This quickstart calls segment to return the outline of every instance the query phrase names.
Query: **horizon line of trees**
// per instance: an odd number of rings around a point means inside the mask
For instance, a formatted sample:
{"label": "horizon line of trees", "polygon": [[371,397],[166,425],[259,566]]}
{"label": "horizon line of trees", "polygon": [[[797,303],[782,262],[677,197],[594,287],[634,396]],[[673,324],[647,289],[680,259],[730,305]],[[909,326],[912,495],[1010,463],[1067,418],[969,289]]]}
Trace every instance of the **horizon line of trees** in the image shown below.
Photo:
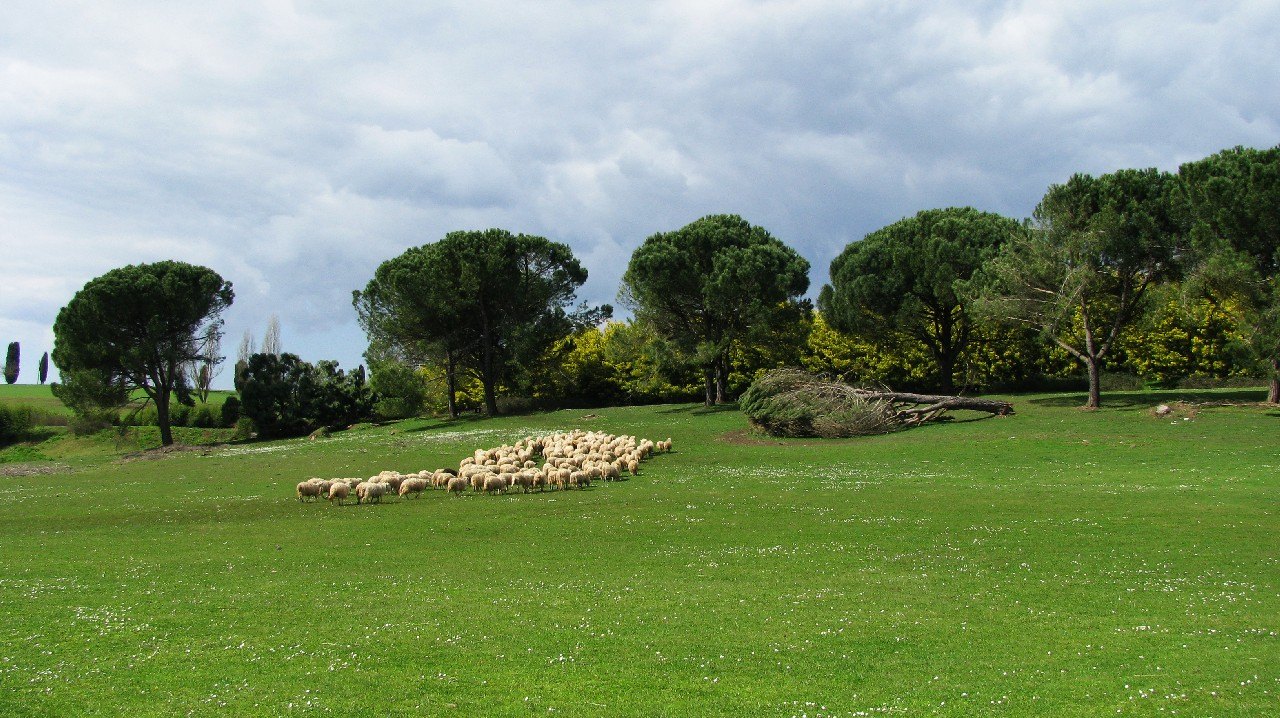
{"label": "horizon line of trees", "polygon": [[[785,243],[736,215],[709,215],[678,229],[651,235],[631,254],[618,296],[635,319],[606,325],[613,307],[578,302],[575,296],[588,274],[566,244],[500,229],[454,232],[383,262],[363,290],[353,291],[353,306],[369,340],[370,379],[324,362],[309,368],[279,347],[279,321],[273,315],[260,353],[247,332],[236,363],[235,384],[246,399],[269,382],[277,409],[289,402],[312,405],[302,419],[259,416],[267,434],[288,434],[370,413],[404,417],[438,404],[452,416],[477,404],[490,416],[517,406],[701,397],[708,406],[732,400],[760,370],[799,365],[853,380],[946,390],[1017,385],[1082,374],[1088,382],[1087,408],[1099,407],[1105,368],[1127,370],[1152,383],[1168,384],[1182,378],[1255,376],[1269,380],[1269,401],[1280,401],[1280,291],[1275,278],[1280,256],[1280,147],[1264,150],[1236,147],[1181,166],[1177,173],[1128,168],[1096,177],[1080,173],[1049,187],[1030,219],[1018,220],[966,207],[923,210],[851,242],[834,261],[815,307],[803,297],[809,286],[809,263]],[[137,389],[155,404],[164,444],[173,441],[166,422],[171,395],[185,404],[193,390],[204,399],[220,362],[221,313],[234,299],[230,284],[211,270],[177,261],[118,268],[88,283],[57,316],[53,357],[64,378],[53,391],[74,409],[113,405]]]}

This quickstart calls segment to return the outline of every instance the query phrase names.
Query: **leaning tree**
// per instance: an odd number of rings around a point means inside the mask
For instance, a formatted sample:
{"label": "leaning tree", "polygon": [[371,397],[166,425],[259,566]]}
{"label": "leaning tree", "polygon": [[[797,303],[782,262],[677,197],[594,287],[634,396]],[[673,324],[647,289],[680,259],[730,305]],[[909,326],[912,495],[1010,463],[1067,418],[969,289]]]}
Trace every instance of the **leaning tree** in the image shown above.
{"label": "leaning tree", "polygon": [[1193,285],[1209,290],[1214,295],[1235,297],[1245,309],[1241,327],[1250,338],[1254,352],[1268,365],[1269,383],[1268,402],[1280,403],[1280,281],[1276,278],[1280,267],[1280,146],[1265,150],[1238,147],[1180,166],[1179,175],[1191,221],[1194,244],[1201,258]]}
{"label": "leaning tree", "polygon": [[975,308],[989,317],[1007,324],[1038,327],[1049,339],[1085,366],[1090,384],[1086,409],[1101,406],[1100,376],[1103,362],[1123,329],[1137,317],[1149,287],[1173,276],[1178,271],[1186,232],[1174,206],[1176,176],[1153,169],[1128,169],[1097,177],[1077,173],[1064,184],[1051,186],[1038,206],[1030,226],[1003,246],[999,254],[985,267],[971,288],[976,292]]}
{"label": "leaning tree", "polygon": [[173,444],[169,408],[172,394],[184,391],[184,367],[203,358],[203,349],[210,336],[219,336],[221,321],[220,315],[234,300],[231,284],[209,268],[176,261],[163,261],[151,264],[131,265],[113,270],[88,282],[59,313],[53,327],[55,340],[52,358],[64,376],[93,377],[95,382],[127,392],[139,389],[155,404],[162,445]]}
{"label": "leaning tree", "polygon": [[706,405],[726,401],[730,352],[737,343],[760,339],[794,314],[795,301],[808,289],[808,261],[764,229],[733,215],[711,215],[695,221],[678,230],[652,235],[631,255],[619,297],[641,319],[703,368]]}
{"label": "leaning tree", "polygon": [[576,292],[588,275],[567,245],[540,237],[493,229],[451,232],[438,242],[414,248],[382,264],[364,291],[353,292],[353,304],[373,346],[414,362],[444,353],[449,364],[470,371],[483,385],[486,413],[496,416],[498,384],[538,359],[555,342],[583,326],[594,324],[609,316],[612,308],[575,305]]}
{"label": "leaning tree", "polygon": [[818,304],[825,320],[839,331],[873,341],[902,331],[924,346],[937,364],[938,387],[948,394],[953,391],[955,371],[963,359],[974,329],[965,295],[959,290],[981,266],[995,255],[1002,243],[1020,232],[1019,222],[999,215],[967,207],[925,210],[868,234],[864,239],[848,245],[830,264],[831,283],[823,287]]}

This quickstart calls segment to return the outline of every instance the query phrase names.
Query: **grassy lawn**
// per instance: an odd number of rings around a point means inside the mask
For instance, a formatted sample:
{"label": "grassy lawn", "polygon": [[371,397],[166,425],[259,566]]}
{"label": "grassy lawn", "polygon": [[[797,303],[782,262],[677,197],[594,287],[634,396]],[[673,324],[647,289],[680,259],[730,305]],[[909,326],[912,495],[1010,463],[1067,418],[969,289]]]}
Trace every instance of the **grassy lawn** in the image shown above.
{"label": "grassy lawn", "polygon": [[30,406],[45,414],[68,417],[72,413],[59,400],[52,395],[49,385],[11,384],[0,384],[0,404],[11,406]]}
{"label": "grassy lawn", "polygon": [[[1158,419],[1148,410],[1160,401],[1261,400],[1263,391],[1108,394],[1102,412],[1079,412],[1080,395],[1020,396],[1013,418],[962,421],[861,440],[770,440],[750,435],[738,411],[669,406],[558,412],[493,420],[419,421],[341,432],[326,440],[245,444],[128,458],[109,441],[51,439],[40,451],[58,460],[52,473],[21,475],[23,464],[0,476],[0,715],[641,715],[645,716],[1106,715],[1262,716],[1280,708],[1280,412],[1267,408],[1203,406]],[[453,465],[469,452],[540,432],[576,427],[675,440],[676,451],[645,462],[638,478],[581,491],[492,497],[427,494],[422,499],[348,507],[296,502],[292,486],[308,476],[359,476]]]}

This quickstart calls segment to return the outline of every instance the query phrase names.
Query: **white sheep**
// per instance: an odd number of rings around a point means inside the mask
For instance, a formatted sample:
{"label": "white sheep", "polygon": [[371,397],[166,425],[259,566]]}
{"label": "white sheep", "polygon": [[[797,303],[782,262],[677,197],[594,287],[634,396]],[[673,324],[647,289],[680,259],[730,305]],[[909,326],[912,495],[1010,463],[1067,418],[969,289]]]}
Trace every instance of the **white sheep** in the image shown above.
{"label": "white sheep", "polygon": [[386,485],[379,482],[367,482],[360,483],[356,488],[357,503],[367,502],[371,503],[376,502],[380,503],[382,498],[386,491]]}
{"label": "white sheep", "polygon": [[298,482],[296,487],[297,497],[300,502],[304,502],[306,497],[317,498],[321,495],[319,485],[308,481]]}
{"label": "white sheep", "polygon": [[349,488],[346,483],[339,481],[334,481],[329,489],[328,496],[329,501],[337,500],[340,506],[343,505],[343,500],[349,496]]}
{"label": "white sheep", "polygon": [[422,492],[428,487],[428,483],[426,479],[414,477],[402,481],[398,490],[399,497],[405,497],[410,494],[415,494],[420,497]]}

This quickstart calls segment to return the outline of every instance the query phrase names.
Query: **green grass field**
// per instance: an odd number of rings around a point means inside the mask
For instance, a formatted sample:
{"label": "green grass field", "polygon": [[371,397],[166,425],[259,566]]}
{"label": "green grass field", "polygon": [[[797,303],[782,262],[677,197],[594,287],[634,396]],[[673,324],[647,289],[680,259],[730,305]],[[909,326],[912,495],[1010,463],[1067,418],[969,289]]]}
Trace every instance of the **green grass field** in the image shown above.
{"label": "green grass field", "polygon": [[[30,406],[47,415],[69,417],[72,412],[53,395],[48,385],[12,384],[0,384],[0,404],[11,406]],[[220,409],[226,398],[235,394],[231,391],[212,391],[209,395],[209,404],[211,408]],[[141,404],[145,399],[145,395],[139,390],[132,395],[134,404]]]}
{"label": "green grass field", "polygon": [[46,414],[58,416],[70,416],[71,412],[57,399],[53,396],[48,385],[12,384],[0,384],[0,404],[11,406],[30,406]]}
{"label": "green grass field", "polygon": [[[772,440],[751,436],[737,411],[670,406],[559,412],[486,421],[420,421],[342,432],[327,440],[236,445],[124,459],[111,441],[39,449],[57,463],[0,464],[0,611],[0,715],[459,715],[641,716],[1114,715],[1259,716],[1280,712],[1280,411],[1258,407],[1210,407],[1157,419],[1149,407],[1171,399],[1258,401],[1262,391],[1109,394],[1102,412],[1082,413],[1080,395],[1016,397],[1013,418],[961,421],[861,440]],[[638,478],[581,491],[491,497],[442,495],[369,506],[298,504],[292,486],[308,476],[349,476],[454,465],[469,452],[538,432],[573,427],[675,439],[676,451],[646,461]],[[51,464],[54,473],[13,475]]]}

